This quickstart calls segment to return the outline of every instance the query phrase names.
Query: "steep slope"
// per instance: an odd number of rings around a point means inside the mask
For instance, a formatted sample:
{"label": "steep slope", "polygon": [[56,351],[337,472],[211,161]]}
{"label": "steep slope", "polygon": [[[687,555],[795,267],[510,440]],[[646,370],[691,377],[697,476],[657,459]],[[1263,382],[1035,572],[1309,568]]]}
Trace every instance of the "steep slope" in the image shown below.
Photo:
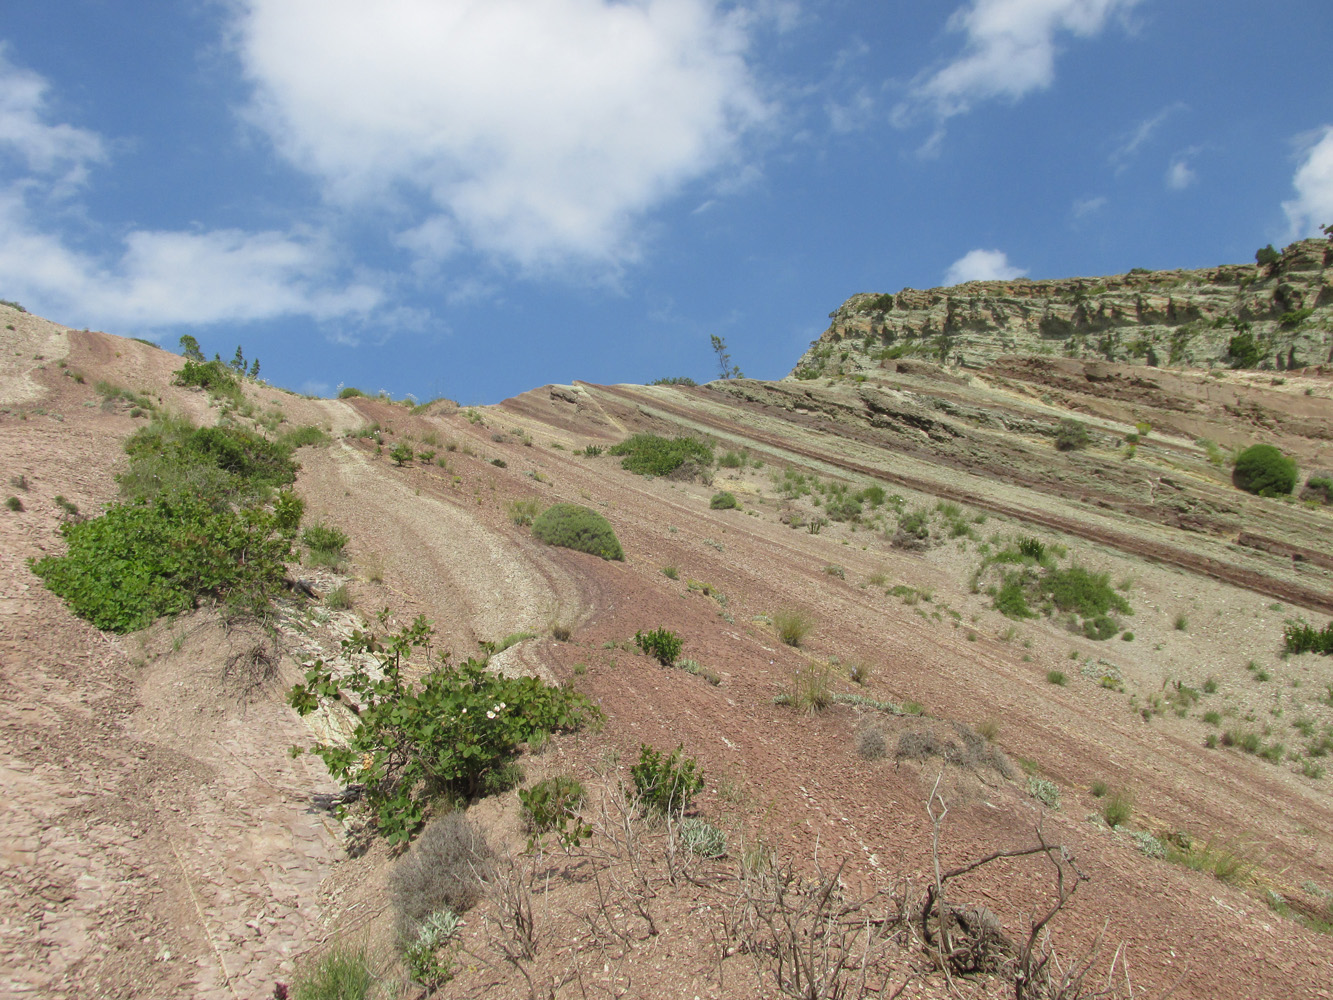
{"label": "steep slope", "polygon": [[[492,663],[576,686],[606,712],[602,729],[556,738],[524,759],[529,779],[572,772],[588,785],[595,840],[571,852],[528,852],[514,792],[491,796],[468,810],[507,859],[485,902],[466,917],[451,996],[775,995],[779,948],[746,907],[772,888],[763,857],[838,871],[838,900],[881,890],[877,921],[919,905],[932,867],[931,789],[948,805],[938,851],[944,869],[1043,837],[1066,848],[1088,880],[1050,926],[1066,959],[1105,934],[1098,977],[1130,960],[1134,987],[1177,996],[1315,996],[1333,977],[1333,940],[1290,915],[1319,915],[1333,886],[1333,806],[1319,741],[1333,730],[1330,657],[1281,655],[1283,622],[1333,614],[1333,520],[1326,506],[1248,496],[1230,485],[1224,450],[1267,439],[1299,458],[1303,476],[1332,465],[1333,379],[1319,370],[1211,373],[1032,353],[958,368],[902,356],[781,382],[727,381],[705,387],[545,386],[490,408],[412,407],[377,399],[311,400],[248,382],[235,421],[327,427],[334,442],[298,452],[306,513],[352,536],[342,568],[291,567],[322,596],[345,584],[354,607],[335,611],[323,599],[285,601],[273,635],[226,628],[209,608],[125,638],[98,634],[40,586],[25,560],[60,548],[61,496],[87,514],[114,498],[123,439],[142,423],[117,386],[208,423],[219,413],[206,394],[170,384],[181,359],[148,346],[11,314],[13,345],[0,360],[0,446],[25,510],[1,512],[0,750],[11,806],[0,820],[9,877],[0,886],[4,990],[28,996],[266,996],[332,943],[366,944],[394,989],[405,989],[385,879],[396,858],[357,824],[339,825],[327,809],[341,794],[314,759],[285,752],[328,731],[303,725],[280,696],[314,657],[334,658],[353,629],[428,617],[457,659],[511,633],[531,632]],[[994,557],[1025,538],[1107,577],[1132,608],[1111,640],[1091,639],[1063,614],[1013,620],[996,609]],[[617,793],[642,742],[698,757],[707,781],[698,812],[728,833],[726,858],[685,863],[668,831],[617,813]],[[1051,864],[1040,857],[995,863],[951,884],[951,900],[987,906],[1013,941],[1052,900]],[[513,516],[515,501],[586,503],[610,520],[628,556],[623,564],[540,544]],[[1012,992],[1002,978],[947,979],[922,948],[920,923],[887,921],[873,973],[924,997]],[[601,449],[640,431],[714,441],[721,461],[698,477],[635,477]],[[680,634],[695,674],[641,655],[631,636],[660,626]],[[808,715],[774,701],[814,676],[844,698]],[[1229,881],[1142,852],[1170,839],[1194,861],[1239,859]],[[1100,823],[1102,786],[1132,792],[1131,835]],[[772,622],[788,608],[808,614],[814,627],[797,647],[782,642]],[[1091,428],[1090,447],[1063,453],[1052,445],[1060,420],[1075,417]],[[1033,797],[1044,780],[1060,791],[1058,810]],[[725,488],[742,509],[711,510],[710,497]],[[536,918],[527,936],[513,920],[526,904]],[[266,665],[238,685],[236,663]],[[899,531],[918,512],[925,538]],[[878,733],[888,757],[866,755]]]}

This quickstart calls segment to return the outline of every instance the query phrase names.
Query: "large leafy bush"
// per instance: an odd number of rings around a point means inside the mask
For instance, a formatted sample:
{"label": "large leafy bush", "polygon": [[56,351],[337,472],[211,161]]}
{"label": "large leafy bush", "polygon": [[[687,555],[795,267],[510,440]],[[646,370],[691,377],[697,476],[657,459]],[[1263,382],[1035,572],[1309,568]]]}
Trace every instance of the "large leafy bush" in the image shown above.
{"label": "large leafy bush", "polygon": [[[307,715],[323,705],[354,705],[355,726],[345,743],[316,743],[309,751],[322,758],[332,776],[347,784],[362,783],[374,825],[393,844],[407,841],[424,820],[429,802],[438,796],[475,797],[487,787],[487,780],[515,760],[521,744],[536,734],[572,730],[602,715],[585,697],[572,689],[551,687],[534,677],[507,678],[489,671],[484,660],[469,659],[455,666],[444,660],[415,682],[405,679],[405,669],[414,651],[428,649],[434,630],[422,615],[413,624],[383,638],[359,631],[342,643],[351,671],[341,676],[321,660],[308,667],[304,682],[293,687],[288,700],[300,715]],[[367,667],[367,655],[379,668],[373,672]]]}
{"label": "large leafy bush", "polygon": [[1266,444],[1256,444],[1244,450],[1237,458],[1233,474],[1233,482],[1238,488],[1257,495],[1268,497],[1291,494],[1298,478],[1296,463],[1274,446]]}
{"label": "large leafy bush", "polygon": [[609,522],[599,514],[581,505],[562,503],[553,505],[535,519],[532,525],[532,535],[547,544],[579,550],[609,560],[624,560],[623,550]]}
{"label": "large leafy bush", "polygon": [[713,454],[711,445],[692,438],[680,437],[669,439],[653,434],[639,433],[609,449],[610,455],[622,456],[622,468],[641,475],[667,476],[688,461],[705,467],[713,463]]}
{"label": "large leafy bush", "polygon": [[33,566],[34,572],[78,614],[102,629],[122,633],[144,628],[159,616],[188,610],[203,596],[213,596],[250,611],[264,606],[281,586],[285,561],[289,556],[295,525],[278,510],[214,508],[205,500],[181,492],[151,500],[113,506],[103,516],[84,522],[66,522],[61,529],[68,542],[67,555],[42,559]]}
{"label": "large leafy bush", "polygon": [[69,548],[64,556],[49,556],[33,564],[33,571],[78,614],[102,629],[121,633],[144,628],[159,616],[187,610],[204,598],[220,599],[237,610],[260,611],[282,587],[284,567],[304,509],[301,500],[288,491],[274,495],[274,488],[294,481],[296,469],[288,447],[235,427],[196,428],[186,419],[161,415],[126,442],[131,466],[121,478],[122,503],[113,505],[99,518],[61,525]]}

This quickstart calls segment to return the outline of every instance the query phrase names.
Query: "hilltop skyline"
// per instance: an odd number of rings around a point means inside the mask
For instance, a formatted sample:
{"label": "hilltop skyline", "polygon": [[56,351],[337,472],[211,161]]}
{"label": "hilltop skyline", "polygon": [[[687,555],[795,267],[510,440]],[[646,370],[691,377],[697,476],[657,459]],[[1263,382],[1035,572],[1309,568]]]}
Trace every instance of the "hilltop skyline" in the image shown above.
{"label": "hilltop skyline", "polygon": [[152,339],[173,350],[184,332],[228,358],[239,342],[272,383],[324,395],[346,382],[367,391],[491,403],[550,381],[641,382],[664,376],[714,377],[710,335],[724,337],[733,359],[750,377],[781,378],[848,295],[985,278],[1050,278],[1251,261],[1256,247],[1312,235],[1333,218],[1333,93],[1316,82],[1333,34],[1333,14],[1314,0],[1294,1],[1275,16],[1235,2],[1166,4],[1160,0],[985,0],[931,9],[837,2],[656,0],[611,5],[598,0],[355,3],[272,0],[173,6],[148,19],[128,3],[82,0],[62,8],[16,0],[0,35],[0,295],[60,323]]}

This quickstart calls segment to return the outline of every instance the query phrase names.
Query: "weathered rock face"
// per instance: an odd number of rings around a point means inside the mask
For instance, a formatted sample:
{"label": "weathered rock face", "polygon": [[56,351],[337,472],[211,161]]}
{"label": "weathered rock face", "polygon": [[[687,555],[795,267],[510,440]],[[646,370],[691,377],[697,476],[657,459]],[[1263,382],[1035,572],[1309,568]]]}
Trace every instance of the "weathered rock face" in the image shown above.
{"label": "weathered rock face", "polygon": [[1333,241],[1311,238],[1291,244],[1273,265],[1227,265],[1199,270],[1143,271],[1105,277],[1046,280],[978,281],[952,287],[853,296],[831,315],[832,325],[808,350],[791,374],[797,378],[850,375],[913,356],[968,368],[983,366],[1006,354],[1039,354],[1177,367],[1238,367],[1279,370],[1333,362]]}

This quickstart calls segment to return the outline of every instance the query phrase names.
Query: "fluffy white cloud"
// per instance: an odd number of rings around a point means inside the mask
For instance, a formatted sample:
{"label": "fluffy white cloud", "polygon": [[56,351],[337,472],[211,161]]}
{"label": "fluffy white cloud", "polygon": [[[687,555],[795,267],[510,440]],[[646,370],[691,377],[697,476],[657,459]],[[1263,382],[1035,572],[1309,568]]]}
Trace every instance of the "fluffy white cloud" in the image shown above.
{"label": "fluffy white cloud", "polygon": [[1302,157],[1293,179],[1297,198],[1283,203],[1283,209],[1289,219],[1291,237],[1306,237],[1320,235],[1321,226],[1333,224],[1333,125],[1328,125],[1301,138]]}
{"label": "fluffy white cloud", "polygon": [[546,265],[570,255],[586,260],[612,260],[634,254],[632,222],[676,190],[734,157],[741,134],[767,116],[745,59],[751,12],[722,9],[717,0],[380,0],[244,0],[236,24],[240,55],[255,92],[251,115],[291,163],[319,178],[329,199],[351,204],[425,196],[433,206],[402,239],[420,253],[448,253],[455,234],[472,247],[529,265]]}
{"label": "fluffy white cloud", "polygon": [[119,256],[110,263],[70,248],[57,236],[37,231],[17,191],[0,193],[0,229],[6,233],[0,244],[0,288],[34,310],[71,324],[127,329],[262,320],[285,316],[307,316],[321,321],[363,313],[379,304],[383,294],[371,281],[338,282],[332,276],[337,266],[327,242],[315,234],[223,230],[207,232],[135,231],[126,236]]}
{"label": "fluffy white cloud", "polygon": [[900,116],[907,114],[915,104],[929,106],[941,119],[966,112],[975,102],[996,98],[1020,99],[1028,93],[1049,87],[1053,81],[1058,35],[1067,34],[1086,39],[1099,34],[1113,15],[1125,13],[1141,0],[974,0],[970,6],[957,9],[948,21],[948,29],[965,35],[965,47],[959,56],[914,85],[911,101],[899,107]]}
{"label": "fluffy white cloud", "polygon": [[96,133],[51,120],[45,96],[50,86],[40,75],[15,67],[0,48],[0,148],[16,153],[26,168],[0,190],[0,289],[35,311],[70,324],[146,329],[170,326],[250,321],[297,315],[324,320],[360,315],[379,304],[383,294],[374,280],[341,280],[338,255],[323,233],[303,231],[130,231],[115,250],[100,255],[73,248],[57,222],[66,224],[80,212],[53,218],[40,215],[53,198],[74,193],[71,181],[87,181],[86,167],[107,159],[107,143]]}
{"label": "fluffy white cloud", "polygon": [[57,171],[80,171],[85,164],[104,160],[106,153],[102,139],[95,133],[63,123],[49,124],[44,120],[48,84],[41,76],[16,66],[9,60],[5,45],[0,42],[0,149],[7,149],[23,160],[28,170],[42,174]]}
{"label": "fluffy white cloud", "polygon": [[1005,253],[998,250],[974,249],[951,264],[944,278],[944,284],[948,286],[981,280],[1008,280],[1024,276],[1027,272],[1010,264]]}

